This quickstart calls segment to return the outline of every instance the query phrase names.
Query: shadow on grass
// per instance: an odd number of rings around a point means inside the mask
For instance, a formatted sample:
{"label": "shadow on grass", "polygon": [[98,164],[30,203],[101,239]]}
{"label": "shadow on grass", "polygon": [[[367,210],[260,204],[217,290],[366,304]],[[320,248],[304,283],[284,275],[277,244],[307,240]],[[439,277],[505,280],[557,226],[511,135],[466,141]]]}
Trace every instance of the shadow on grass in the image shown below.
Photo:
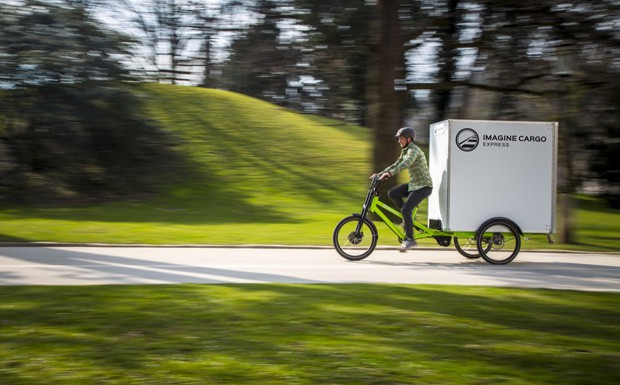
{"label": "shadow on grass", "polygon": [[[285,164],[279,164],[277,160],[264,158],[256,162],[256,166],[264,169],[267,174],[279,174],[284,173],[284,177],[273,177],[262,180],[244,180],[244,176],[240,176],[231,183],[226,182],[227,176],[213,177],[209,171],[201,170],[196,166],[191,166],[192,170],[186,170],[184,179],[196,181],[181,185],[160,197],[136,201],[114,202],[95,205],[6,205],[0,205],[0,209],[13,218],[22,219],[36,218],[81,221],[130,222],[158,222],[180,224],[272,223],[300,223],[296,217],[303,216],[303,212],[313,212],[336,199],[351,200],[351,187],[344,184],[338,185],[311,174],[304,174]],[[308,201],[308,207],[300,209],[298,213],[291,212],[287,204],[282,202],[284,198],[295,202]],[[258,199],[246,191],[253,185],[257,191],[262,192],[263,197]],[[282,195],[271,195],[267,192],[276,188]],[[362,202],[364,194],[359,194],[356,199]],[[227,150],[234,153],[234,148]]]}
{"label": "shadow on grass", "polygon": [[40,205],[36,206],[6,205],[0,206],[0,210],[12,218],[21,219],[44,219],[78,221],[90,221],[144,223],[154,222],[192,225],[197,224],[258,223],[293,223],[297,222],[290,214],[278,210],[277,206],[267,200],[265,204],[250,202],[250,197],[242,192],[227,188],[215,181],[211,181],[197,189],[186,191],[187,196],[176,198],[165,197],[140,201],[133,201],[106,203],[95,205],[82,205],[50,206]]}
{"label": "shadow on grass", "polygon": [[[0,338],[0,351],[10,353],[3,364],[20,372],[37,367],[27,360],[30,354],[58,370],[34,383],[45,383],[67,374],[67,361],[77,378],[90,379],[98,373],[94,368],[106,368],[106,374],[121,379],[140,379],[146,383],[163,383],[177,379],[202,383],[324,383],[345,384],[412,383],[461,384],[499,383],[582,384],[614,384],[619,373],[620,335],[616,321],[620,316],[620,296],[614,294],[536,290],[438,287],[418,287],[402,285],[179,285],[173,286],[54,287],[12,287],[2,291],[0,297],[4,306]],[[5,377],[7,385],[18,384],[21,376]]]}
{"label": "shadow on grass", "polygon": [[620,214],[620,210],[609,207],[609,205],[602,198],[598,197],[595,198],[587,196],[576,196],[572,198],[576,207],[586,210],[595,212],[608,213],[613,213]]}
{"label": "shadow on grass", "polygon": [[[584,242],[583,240],[576,243],[576,245],[580,246],[584,249],[605,251],[612,252],[620,252],[620,244],[617,238],[608,237],[592,235],[587,237],[587,238],[592,240],[592,242]],[[616,244],[616,246],[608,246],[611,244]]]}
{"label": "shadow on grass", "polygon": [[2,243],[17,243],[30,242],[31,240],[23,238],[13,236],[6,234],[0,233],[0,248],[2,245]]}

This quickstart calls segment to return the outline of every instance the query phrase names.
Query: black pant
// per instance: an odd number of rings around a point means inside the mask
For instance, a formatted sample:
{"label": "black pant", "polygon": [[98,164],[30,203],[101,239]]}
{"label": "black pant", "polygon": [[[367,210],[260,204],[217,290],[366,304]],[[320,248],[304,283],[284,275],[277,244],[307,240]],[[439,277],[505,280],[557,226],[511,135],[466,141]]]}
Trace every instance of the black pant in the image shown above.
{"label": "black pant", "polygon": [[412,213],[414,208],[420,204],[422,200],[428,197],[432,192],[432,187],[425,187],[409,192],[408,189],[408,184],[404,184],[391,188],[388,192],[388,196],[392,201],[400,210],[403,216],[405,233],[408,239],[413,239],[413,222]]}

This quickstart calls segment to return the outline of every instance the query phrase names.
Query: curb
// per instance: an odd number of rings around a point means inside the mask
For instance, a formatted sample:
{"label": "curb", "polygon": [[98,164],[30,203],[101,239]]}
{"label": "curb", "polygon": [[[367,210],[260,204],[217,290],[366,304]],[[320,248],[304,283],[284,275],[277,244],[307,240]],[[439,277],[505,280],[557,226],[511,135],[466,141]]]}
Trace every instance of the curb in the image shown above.
{"label": "curb", "polygon": [[[96,243],[74,243],[52,242],[0,242],[0,248],[7,247],[86,247],[129,248],[194,248],[217,249],[311,249],[327,249],[332,250],[334,246],[308,245],[286,245],[270,244],[272,245],[258,244],[228,245],[206,244],[165,244],[161,245],[153,244],[118,244]],[[573,250],[555,249],[522,249],[518,252],[555,253],[577,254],[592,253],[607,255],[616,255],[620,256],[620,252],[606,251]],[[453,247],[433,247],[417,246],[414,250],[434,251],[438,251],[446,249],[452,249],[456,251]],[[398,250],[398,246],[377,246],[375,250]]]}

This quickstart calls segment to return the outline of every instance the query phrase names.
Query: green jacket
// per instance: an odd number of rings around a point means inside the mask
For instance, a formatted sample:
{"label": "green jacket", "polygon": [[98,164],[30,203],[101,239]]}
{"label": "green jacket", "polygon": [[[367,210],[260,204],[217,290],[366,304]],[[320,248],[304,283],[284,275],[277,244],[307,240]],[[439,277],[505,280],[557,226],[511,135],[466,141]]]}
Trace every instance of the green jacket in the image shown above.
{"label": "green jacket", "polygon": [[409,192],[414,191],[424,187],[432,187],[432,179],[429,171],[425,154],[421,149],[412,142],[407,147],[403,148],[399,157],[394,164],[386,168],[383,172],[389,172],[392,177],[405,169],[408,169],[410,176],[408,187]]}

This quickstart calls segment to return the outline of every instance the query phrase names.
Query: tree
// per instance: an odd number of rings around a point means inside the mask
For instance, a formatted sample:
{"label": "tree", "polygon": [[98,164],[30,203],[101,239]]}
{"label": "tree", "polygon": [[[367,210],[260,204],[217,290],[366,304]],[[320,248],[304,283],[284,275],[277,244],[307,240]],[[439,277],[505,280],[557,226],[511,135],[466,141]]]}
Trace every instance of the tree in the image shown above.
{"label": "tree", "polygon": [[144,61],[143,73],[147,75],[154,70],[154,77],[159,81],[167,81],[175,84],[183,80],[189,80],[186,76],[191,74],[187,69],[187,48],[189,43],[195,35],[195,13],[191,3],[187,0],[150,0],[144,1],[118,0],[120,4],[120,10],[129,12],[131,15],[129,23],[133,27],[128,29],[135,35],[137,51],[135,55]]}
{"label": "tree", "polygon": [[[476,1],[461,1],[457,7],[464,27],[458,33],[458,46],[475,50],[476,56],[466,78],[439,76],[432,84],[408,84],[409,89],[430,89],[436,95],[460,88],[467,91],[459,117],[481,119],[548,120],[560,121],[559,166],[559,191],[569,197],[577,192],[595,173],[612,186],[605,191],[618,191],[613,175],[617,175],[618,165],[612,161],[602,163],[597,160],[602,152],[588,149],[601,149],[600,142],[617,143],[617,131],[606,129],[618,122],[618,110],[613,107],[614,93],[620,78],[619,67],[614,63],[618,53],[619,34],[614,26],[618,19],[619,3],[615,1],[541,1],[528,0],[517,3],[507,0],[480,0]],[[564,242],[575,242],[572,228],[570,199],[561,199],[561,208],[565,221],[560,233]],[[456,42],[456,36],[452,39],[446,35],[447,30],[438,30],[450,42]],[[610,172],[600,172],[603,167],[611,168]],[[465,25],[464,20],[474,21],[469,25]],[[586,146],[576,146],[577,141]]]}
{"label": "tree", "polygon": [[196,17],[195,28],[198,32],[197,38],[200,42],[200,47],[197,59],[201,64],[202,70],[202,78],[199,85],[203,87],[213,87],[217,84],[213,75],[215,71],[214,46],[214,40],[222,26],[218,25],[222,15],[222,8],[217,9],[201,2],[192,4],[192,11]]}
{"label": "tree", "polygon": [[376,172],[394,162],[397,147],[394,143],[394,134],[403,125],[405,99],[407,95],[405,83],[405,61],[404,36],[399,15],[401,0],[382,0],[377,3],[376,14],[376,21],[372,26],[375,39],[371,44],[371,50],[375,55],[373,59],[377,61],[371,65],[371,71],[368,76],[369,82],[367,87],[370,92],[369,97],[369,122],[374,133],[373,168]]}
{"label": "tree", "polygon": [[151,188],[157,182],[147,177],[158,168],[152,163],[152,158],[169,159],[173,165],[174,156],[166,136],[140,116],[140,106],[133,94],[118,83],[127,78],[128,72],[120,62],[128,43],[121,35],[99,28],[81,2],[55,5],[46,2],[29,1],[13,6],[0,6],[0,22],[3,32],[0,36],[0,78],[3,88],[0,92],[0,135],[1,139],[0,198],[7,199],[38,200],[75,199],[88,199],[118,196]]}
{"label": "tree", "polygon": [[318,111],[324,115],[366,125],[368,121],[367,79],[371,56],[369,43],[371,38],[371,13],[374,7],[363,0],[339,0],[327,2],[320,2],[309,0],[294,0],[293,3],[295,11],[291,11],[288,16],[294,19],[302,26],[303,33],[298,44],[303,46],[302,67],[305,75],[310,76],[320,82],[320,90],[310,86],[307,93],[322,99],[314,102],[319,105]]}
{"label": "tree", "polygon": [[231,45],[231,54],[225,66],[223,75],[226,88],[238,92],[280,104],[286,104],[285,92],[287,88],[288,79],[294,74],[294,70],[298,57],[298,53],[292,46],[281,40],[281,30],[279,26],[280,16],[277,3],[267,0],[258,0],[254,12],[259,21],[237,37]]}
{"label": "tree", "polygon": [[22,4],[1,6],[2,32],[0,39],[3,55],[0,61],[0,79],[8,88],[17,88],[64,83],[80,83],[92,81],[103,81],[123,78],[130,75],[119,60],[128,56],[128,42],[119,34],[102,30],[91,20],[87,9],[81,6],[73,7],[54,6],[42,1],[27,1]]}
{"label": "tree", "polygon": [[[459,16],[460,12],[459,7],[460,0],[447,0],[445,7],[439,20],[437,33],[440,44],[439,51],[437,55],[438,61],[437,79],[438,83],[449,83],[456,77],[457,67],[457,61],[459,57],[459,39],[460,41]],[[449,109],[451,98],[452,90],[448,89],[437,90],[432,94],[433,102],[435,108],[434,121],[440,121],[448,118]]]}

